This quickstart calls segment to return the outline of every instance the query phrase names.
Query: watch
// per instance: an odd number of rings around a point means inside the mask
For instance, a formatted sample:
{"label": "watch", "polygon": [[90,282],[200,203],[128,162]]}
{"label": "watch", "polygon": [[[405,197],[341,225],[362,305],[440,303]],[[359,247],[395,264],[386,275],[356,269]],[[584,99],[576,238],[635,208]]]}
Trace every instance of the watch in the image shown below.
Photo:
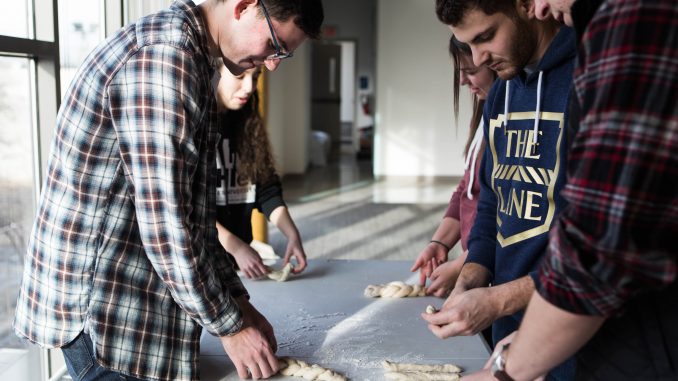
{"label": "watch", "polygon": [[493,376],[500,381],[516,381],[505,371],[506,363],[506,352],[510,344],[504,344],[501,349],[492,362],[491,371]]}

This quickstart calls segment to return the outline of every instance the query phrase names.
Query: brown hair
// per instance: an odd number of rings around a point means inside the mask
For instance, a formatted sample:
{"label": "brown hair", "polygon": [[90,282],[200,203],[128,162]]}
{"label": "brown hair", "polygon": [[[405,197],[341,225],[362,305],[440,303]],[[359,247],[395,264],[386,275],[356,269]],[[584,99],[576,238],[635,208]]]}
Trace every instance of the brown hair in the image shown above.
{"label": "brown hair", "polygon": [[[468,45],[457,40],[453,34],[449,41],[449,52],[452,57],[454,64],[454,84],[453,93],[455,120],[458,120],[459,108],[459,96],[461,85],[460,81],[461,65],[461,60],[463,56],[472,56],[471,48]],[[464,155],[467,154],[483,114],[483,109],[485,101],[478,98],[477,96],[473,95],[473,114],[471,120],[469,135],[465,146]],[[496,72],[494,76],[496,80]]]}
{"label": "brown hair", "polygon": [[241,109],[227,111],[225,116],[226,120],[223,126],[231,130],[238,157],[238,181],[242,186],[249,181],[253,183],[265,183],[275,176],[275,165],[267,132],[259,111],[258,91],[254,91],[245,105]]}
{"label": "brown hair", "polygon": [[[309,38],[314,39],[318,38],[321,33],[321,26],[324,19],[324,13],[321,0],[264,0],[265,5],[270,17],[279,21],[284,22],[288,20],[292,17],[296,26],[300,28]],[[261,17],[264,17],[262,12],[260,11]]]}
{"label": "brown hair", "polygon": [[440,21],[447,25],[456,26],[461,23],[467,12],[474,9],[480,10],[487,15],[492,15],[501,12],[512,18],[517,15],[516,4],[515,0],[436,0],[436,14]]}

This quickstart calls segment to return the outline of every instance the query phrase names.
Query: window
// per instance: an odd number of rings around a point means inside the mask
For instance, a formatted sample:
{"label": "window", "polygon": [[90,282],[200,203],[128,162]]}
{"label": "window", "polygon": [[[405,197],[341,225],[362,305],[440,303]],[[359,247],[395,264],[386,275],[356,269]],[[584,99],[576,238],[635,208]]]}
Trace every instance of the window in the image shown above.
{"label": "window", "polygon": [[34,174],[33,121],[31,82],[31,60],[26,58],[10,57],[0,57],[0,144],[0,380],[31,380],[40,377],[39,369],[34,362],[40,358],[38,353],[15,335],[12,328],[14,314],[23,268],[23,261],[27,240],[35,214],[36,187]]}
{"label": "window", "polygon": [[86,57],[104,38],[104,27],[102,2],[89,0],[62,0],[58,1],[59,9],[59,36],[61,75],[61,95],[64,95],[77,70]]}
{"label": "window", "polygon": [[[31,37],[29,14],[32,14],[30,7],[32,2],[28,0],[12,0],[11,10],[5,9],[0,13],[0,35],[10,36],[14,37],[27,38]],[[5,4],[5,8],[9,4]]]}
{"label": "window", "polygon": [[114,1],[92,0],[13,0],[11,10],[0,13],[0,380],[35,381],[60,380],[66,372],[60,350],[43,350],[16,337],[12,327],[16,300],[19,290],[27,242],[35,215],[38,189],[43,179],[54,129],[59,101],[83,60],[97,44],[120,27],[126,19],[133,21],[149,12],[169,6],[170,0],[130,0]]}

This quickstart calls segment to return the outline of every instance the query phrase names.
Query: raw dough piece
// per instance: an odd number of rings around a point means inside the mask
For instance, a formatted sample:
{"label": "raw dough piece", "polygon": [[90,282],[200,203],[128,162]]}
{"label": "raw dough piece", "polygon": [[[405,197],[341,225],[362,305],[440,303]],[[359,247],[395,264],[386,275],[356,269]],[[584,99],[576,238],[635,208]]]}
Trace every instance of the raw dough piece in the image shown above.
{"label": "raw dough piece", "polygon": [[267,275],[268,278],[280,282],[285,282],[289,277],[292,269],[292,265],[291,263],[287,263],[281,270],[276,270],[272,268],[267,266],[267,267],[270,271]]}
{"label": "raw dough piece", "polygon": [[381,364],[387,372],[385,374],[386,378],[398,381],[451,381],[459,380],[461,370],[458,366],[451,364],[417,364],[395,363],[385,360]]}
{"label": "raw dough piece", "polygon": [[331,370],[323,368],[315,364],[311,365],[303,361],[290,358],[278,358],[280,368],[279,373],[286,376],[300,377],[307,380],[330,381],[348,381],[347,378]]}
{"label": "raw dough piece", "polygon": [[426,288],[420,285],[410,285],[400,281],[395,281],[384,285],[368,285],[364,292],[364,296],[371,297],[396,298],[426,296]]}
{"label": "raw dough piece", "polygon": [[425,310],[425,313],[428,314],[433,314],[438,312],[438,311],[434,306],[430,305],[428,305]]}
{"label": "raw dough piece", "polygon": [[433,372],[385,372],[385,377],[391,380],[398,381],[456,381],[460,379],[460,375],[457,373]]}
{"label": "raw dough piece", "polygon": [[389,371],[398,372],[408,371],[429,372],[435,372],[458,373],[462,372],[462,369],[457,366],[453,364],[419,364],[397,363],[392,362],[385,360],[381,363],[385,370]]}

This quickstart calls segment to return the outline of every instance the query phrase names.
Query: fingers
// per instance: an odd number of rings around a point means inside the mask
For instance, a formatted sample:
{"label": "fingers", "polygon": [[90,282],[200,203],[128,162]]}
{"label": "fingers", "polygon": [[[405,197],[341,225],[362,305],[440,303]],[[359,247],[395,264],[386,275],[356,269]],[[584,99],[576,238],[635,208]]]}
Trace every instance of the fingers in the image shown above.
{"label": "fingers", "polygon": [[257,352],[255,356],[245,363],[245,376],[242,375],[240,368],[237,368],[240,378],[251,378],[255,380],[264,378],[269,378],[278,372],[278,362],[272,351],[268,350],[263,350],[262,352]]}
{"label": "fingers", "polygon": [[245,274],[247,278],[252,279],[259,279],[266,276],[268,272],[266,268],[263,264],[252,263],[246,267],[242,268],[243,273]]}
{"label": "fingers", "polygon": [[301,253],[296,253],[295,257],[297,261],[297,266],[293,268],[293,273],[297,274],[302,272],[303,271],[304,271],[307,266],[307,260],[305,255]]}
{"label": "fingers", "polygon": [[432,333],[436,336],[442,339],[446,339],[450,337],[458,336],[462,335],[467,336],[473,334],[467,327],[463,322],[458,322],[456,321],[446,325],[440,326],[433,324],[429,324],[428,326]]}
{"label": "fingers", "polygon": [[270,371],[271,371],[270,376],[275,375],[279,370],[279,362],[275,355],[274,356],[273,352],[269,352],[267,356],[267,360]]}
{"label": "fingers", "polygon": [[238,361],[233,361],[240,379],[245,379],[249,378],[249,373],[248,369],[242,362]]}
{"label": "fingers", "polygon": [[443,297],[448,291],[448,286],[446,280],[442,277],[438,277],[433,280],[427,289],[428,293],[437,297]]}
{"label": "fingers", "polygon": [[452,331],[452,333],[454,333],[454,329],[449,329],[453,326],[452,324],[441,327],[433,324],[429,324],[428,327],[431,332],[437,337],[441,339],[446,339],[454,335],[447,332]]}
{"label": "fingers", "polygon": [[423,258],[421,254],[415,261],[411,269],[409,270],[412,272],[414,272],[421,268],[425,263],[426,262],[424,258]]}

